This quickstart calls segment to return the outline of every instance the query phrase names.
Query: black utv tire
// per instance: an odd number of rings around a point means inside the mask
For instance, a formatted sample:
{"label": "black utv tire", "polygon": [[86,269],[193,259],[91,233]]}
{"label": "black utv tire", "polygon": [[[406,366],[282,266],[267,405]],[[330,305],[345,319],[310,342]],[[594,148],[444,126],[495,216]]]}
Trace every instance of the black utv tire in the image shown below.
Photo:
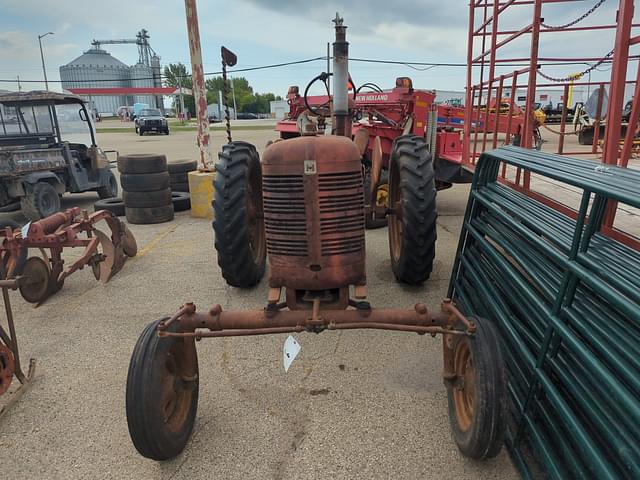
{"label": "black utv tire", "polygon": [[101,187],[96,190],[100,199],[103,199],[117,197],[118,193],[118,185],[117,181],[113,172],[109,171],[108,177],[107,184]]}
{"label": "black utv tire", "polygon": [[176,174],[185,174],[185,180],[186,178],[186,173],[197,170],[197,160],[192,160],[184,159],[182,160],[178,160],[174,162],[170,162],[167,164],[167,168],[172,177]]}
{"label": "black utv tire", "polygon": [[[504,441],[507,411],[507,385],[505,369],[498,333],[493,323],[481,318],[471,318],[477,327],[474,336],[459,335],[454,337],[454,372],[463,378],[456,377],[447,383],[449,417],[454,439],[459,449],[465,456],[478,460],[495,457],[500,451]],[[468,388],[467,382],[473,382],[472,386]]]}
{"label": "black utv tire", "polygon": [[223,276],[229,285],[242,288],[254,287],[261,279],[265,271],[266,255],[266,245],[263,216],[262,185],[261,167],[258,153],[254,146],[245,142],[237,141],[223,146],[216,164],[216,175],[214,183],[214,199],[213,203],[215,218],[213,225],[218,262]]}
{"label": "black utv tire", "polygon": [[167,222],[173,220],[174,214],[173,206],[170,202],[168,205],[157,207],[143,208],[125,207],[125,213],[127,221],[132,224],[154,224]]}
{"label": "black utv tire", "polygon": [[21,198],[21,208],[24,216],[31,220],[38,220],[52,215],[60,210],[60,198],[55,188],[47,182],[41,181],[33,185],[26,187],[26,195]]}
{"label": "black utv tire", "polygon": [[120,155],[117,160],[118,172],[126,174],[140,174],[166,172],[167,170],[167,161],[165,155],[155,154],[129,154],[127,155]]}
{"label": "black utv tire", "polygon": [[117,216],[125,216],[125,206],[123,200],[120,198],[116,197],[114,198],[108,198],[100,200],[94,203],[94,211],[107,210]]}
{"label": "black utv tire", "polygon": [[166,188],[161,190],[149,191],[142,192],[128,191],[123,191],[123,200],[126,207],[141,208],[149,208],[169,205],[172,201],[171,189]]}
{"label": "black utv tire", "polygon": [[[126,413],[129,432],[133,443],[138,452],[145,457],[158,461],[167,460],[180,454],[188,441],[192,431],[197,410],[199,387],[199,375],[195,342],[193,338],[168,337],[159,337],[157,333],[158,320],[147,325],[135,345],[129,365],[126,388]],[[178,331],[179,322],[173,322],[168,329],[171,333]],[[189,365],[188,358],[195,358],[195,365]]]}
{"label": "black utv tire", "polygon": [[389,178],[389,202],[392,212],[388,217],[388,226],[389,242],[392,270],[398,280],[411,285],[418,285],[428,279],[433,268],[437,230],[436,222],[437,218],[435,175],[431,156],[424,139],[414,135],[403,135],[394,140],[390,161]]}
{"label": "black utv tire", "polygon": [[144,192],[162,190],[170,187],[170,178],[168,172],[160,172],[158,173],[132,174],[122,174],[120,180],[123,190],[129,192]]}

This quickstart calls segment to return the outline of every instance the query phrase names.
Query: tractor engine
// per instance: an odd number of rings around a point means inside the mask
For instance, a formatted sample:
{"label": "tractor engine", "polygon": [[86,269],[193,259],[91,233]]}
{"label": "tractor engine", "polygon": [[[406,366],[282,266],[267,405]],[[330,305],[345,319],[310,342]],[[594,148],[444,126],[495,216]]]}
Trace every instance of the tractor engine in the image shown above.
{"label": "tractor engine", "polygon": [[365,285],[365,241],[363,180],[361,158],[356,146],[349,138],[337,136],[304,136],[272,144],[265,151],[262,162],[263,202],[266,242],[270,268],[269,285],[273,288],[286,287],[290,293],[294,290],[303,295],[305,291],[348,291],[348,285]]}

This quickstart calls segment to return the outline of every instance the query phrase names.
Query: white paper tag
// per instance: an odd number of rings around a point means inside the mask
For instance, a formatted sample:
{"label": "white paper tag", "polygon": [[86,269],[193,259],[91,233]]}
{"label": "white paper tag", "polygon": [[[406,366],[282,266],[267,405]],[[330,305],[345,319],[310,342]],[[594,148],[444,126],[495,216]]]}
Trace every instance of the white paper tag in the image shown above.
{"label": "white paper tag", "polygon": [[28,222],[28,223],[24,225],[21,229],[21,234],[23,239],[26,239],[31,225],[31,221]]}
{"label": "white paper tag", "polygon": [[297,341],[290,334],[284,343],[283,352],[283,360],[285,372],[287,372],[292,363],[300,351],[301,347]]}

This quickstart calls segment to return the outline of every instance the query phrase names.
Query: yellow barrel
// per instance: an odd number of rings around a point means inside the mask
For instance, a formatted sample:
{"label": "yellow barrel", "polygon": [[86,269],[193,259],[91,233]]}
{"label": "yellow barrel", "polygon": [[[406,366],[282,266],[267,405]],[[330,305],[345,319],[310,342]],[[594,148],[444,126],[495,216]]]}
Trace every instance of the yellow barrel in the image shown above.
{"label": "yellow barrel", "polygon": [[212,204],[214,189],[213,184],[215,177],[215,172],[205,172],[193,171],[188,173],[188,180],[190,193],[191,207],[191,216],[198,218],[206,218],[212,221],[214,214]]}

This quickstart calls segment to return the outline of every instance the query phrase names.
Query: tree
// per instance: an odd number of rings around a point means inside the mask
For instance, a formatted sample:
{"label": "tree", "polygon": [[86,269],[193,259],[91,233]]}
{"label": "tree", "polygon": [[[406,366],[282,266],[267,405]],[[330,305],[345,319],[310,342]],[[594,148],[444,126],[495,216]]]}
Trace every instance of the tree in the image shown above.
{"label": "tree", "polygon": [[[165,85],[169,87],[179,88],[181,84],[183,88],[192,89],[192,85],[193,85],[191,73],[187,71],[187,69],[185,65],[181,63],[172,64],[165,66],[164,71]],[[184,95],[184,101],[185,109],[193,116],[195,116],[195,101],[193,95]],[[174,107],[177,111],[179,106],[174,97]]]}
{"label": "tree", "polygon": [[[270,111],[270,106],[269,101],[274,100],[281,100],[280,96],[276,97],[273,93],[268,93],[262,94],[254,92],[247,79],[243,77],[237,77],[235,78],[228,78],[229,84],[229,97],[228,99],[229,105],[233,105],[232,93],[235,92],[236,105],[238,112],[267,113]],[[207,91],[207,97],[208,103],[218,103],[218,91],[224,91],[224,86],[222,76],[216,76],[206,80],[205,84]],[[233,91],[230,83],[233,82]]]}

